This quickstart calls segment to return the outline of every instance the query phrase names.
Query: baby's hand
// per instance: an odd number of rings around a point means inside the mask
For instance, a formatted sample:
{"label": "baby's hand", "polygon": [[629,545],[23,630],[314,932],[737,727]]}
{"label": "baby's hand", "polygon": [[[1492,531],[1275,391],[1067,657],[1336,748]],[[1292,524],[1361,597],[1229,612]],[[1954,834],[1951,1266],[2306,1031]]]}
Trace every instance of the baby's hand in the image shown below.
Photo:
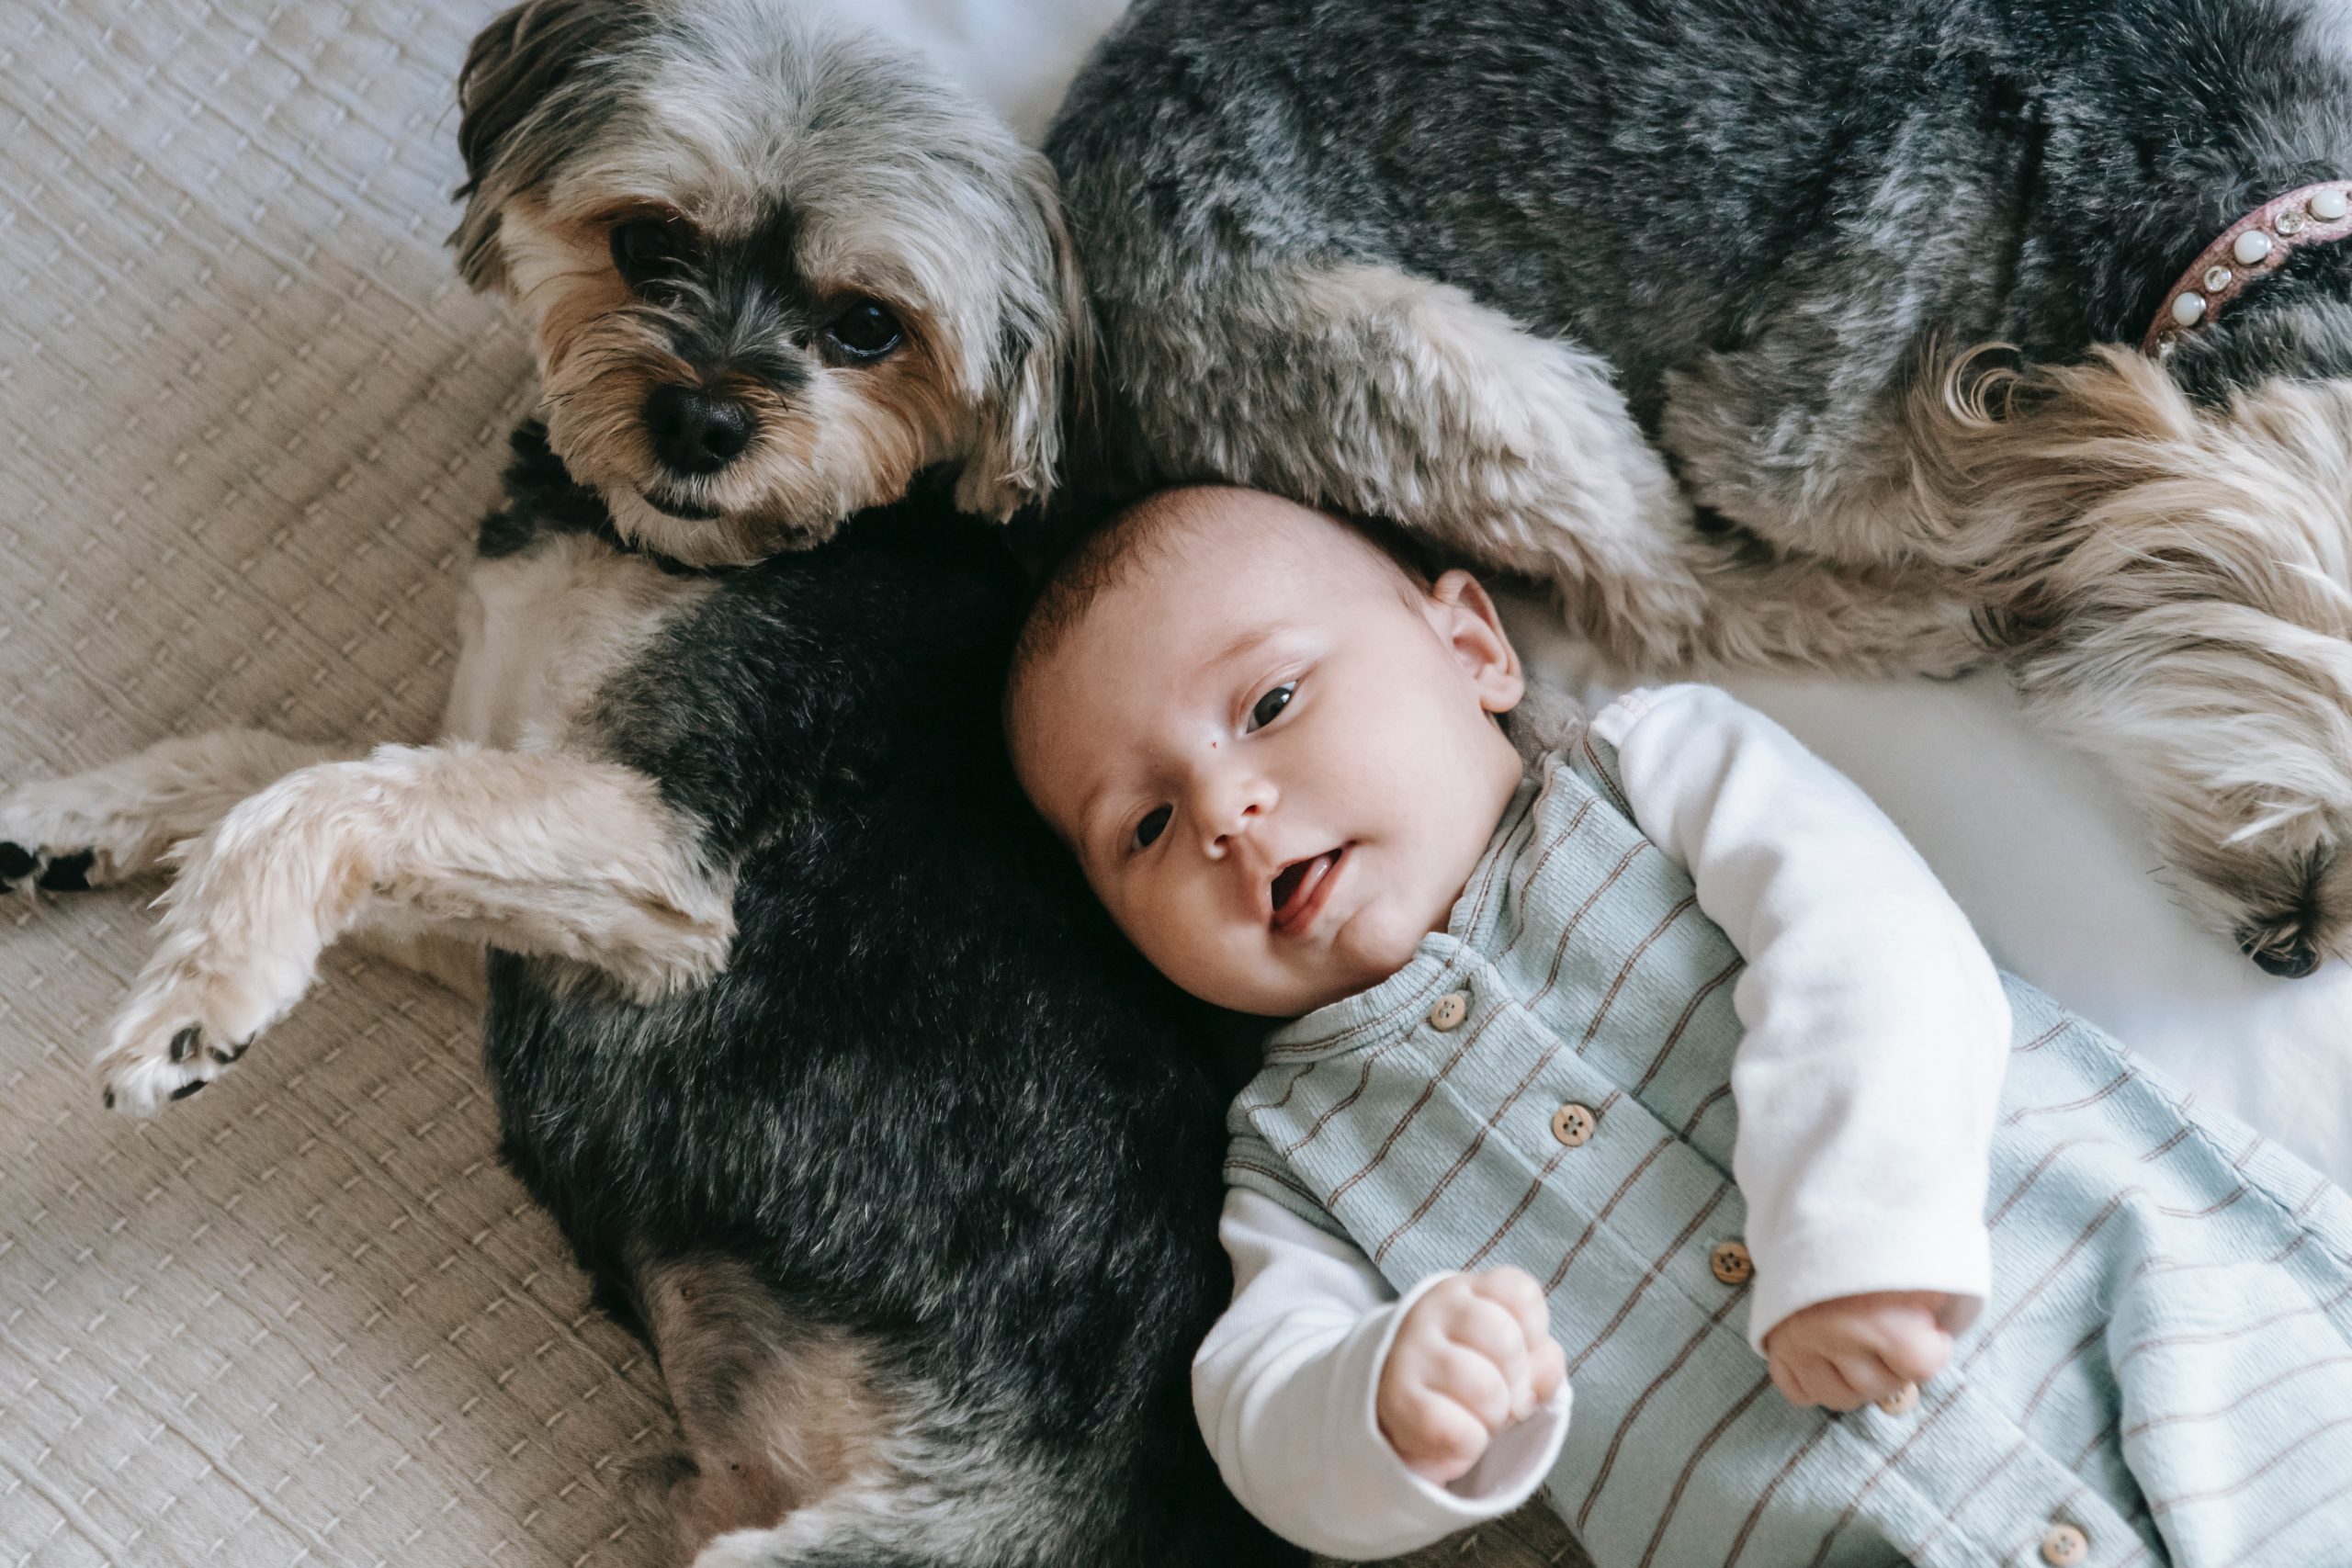
{"label": "baby's hand", "polygon": [[1846,1411],[1881,1400],[1933,1377],[1948,1361],[1954,1343],[1939,1320],[1954,1298],[1936,1292],[1892,1292],[1870,1293],[1824,1302],[1792,1314],[1772,1329],[1764,1345],[1773,1382],[1792,1404]]}
{"label": "baby's hand", "polygon": [[1565,1382],[1564,1355],[1551,1338],[1542,1288],[1523,1270],[1506,1268],[1452,1278],[1428,1291],[1408,1312],[1390,1347],[1376,1392],[1375,1411],[1381,1432],[1411,1472],[1442,1485],[1471,1471],[1498,1433],[1530,1416]]}

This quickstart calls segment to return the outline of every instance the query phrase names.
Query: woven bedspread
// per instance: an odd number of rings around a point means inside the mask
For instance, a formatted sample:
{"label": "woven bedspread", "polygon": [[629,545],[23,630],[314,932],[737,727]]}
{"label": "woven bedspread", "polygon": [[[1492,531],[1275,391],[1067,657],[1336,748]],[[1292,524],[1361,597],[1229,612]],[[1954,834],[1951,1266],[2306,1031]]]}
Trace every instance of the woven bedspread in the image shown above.
{"label": "woven bedspread", "polygon": [[[492,305],[467,296],[441,250],[456,170],[452,80],[485,5],[0,0],[0,773],[13,780],[93,765],[175,732],[258,723],[306,737],[427,737],[447,686],[456,575],[528,384],[525,348]],[[0,958],[0,1566],[645,1563],[652,1542],[623,1533],[616,1472],[666,1433],[658,1382],[634,1341],[594,1316],[551,1228],[499,1166],[470,1009],[401,972],[332,954],[321,989],[219,1090],[144,1125],[104,1113],[85,1058],[148,947],[152,887],[5,906]]]}

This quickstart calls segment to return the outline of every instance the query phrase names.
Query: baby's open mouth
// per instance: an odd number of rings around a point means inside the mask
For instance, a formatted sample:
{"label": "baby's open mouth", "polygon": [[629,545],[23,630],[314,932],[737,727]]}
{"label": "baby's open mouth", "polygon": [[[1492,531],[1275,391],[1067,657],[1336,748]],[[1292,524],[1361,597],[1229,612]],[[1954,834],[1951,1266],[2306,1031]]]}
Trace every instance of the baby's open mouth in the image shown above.
{"label": "baby's open mouth", "polygon": [[1348,847],[1344,844],[1321,854],[1285,864],[1272,880],[1271,926],[1276,932],[1289,932],[1304,929],[1320,909],[1331,886],[1333,875]]}

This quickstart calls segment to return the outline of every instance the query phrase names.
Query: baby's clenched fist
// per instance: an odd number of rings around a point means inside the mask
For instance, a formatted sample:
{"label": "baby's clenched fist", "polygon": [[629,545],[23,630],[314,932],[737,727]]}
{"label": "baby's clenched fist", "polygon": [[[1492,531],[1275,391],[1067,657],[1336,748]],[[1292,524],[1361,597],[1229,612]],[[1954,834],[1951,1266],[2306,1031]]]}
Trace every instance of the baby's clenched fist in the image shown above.
{"label": "baby's clenched fist", "polygon": [[1943,1369],[1951,1355],[1953,1341],[1939,1321],[1954,1299],[1939,1292],[1889,1291],[1822,1302],[1790,1315],[1772,1329],[1764,1345],[1772,1382],[1792,1403],[1844,1411],[1893,1396],[1905,1387],[1925,1382]]}
{"label": "baby's clenched fist", "polygon": [[1392,1342],[1378,1383],[1374,1410],[1383,1436],[1413,1472],[1441,1485],[1472,1470],[1495,1436],[1552,1398],[1565,1382],[1564,1353],[1551,1338],[1542,1287],[1525,1271],[1506,1268],[1449,1278],[1413,1303]]}

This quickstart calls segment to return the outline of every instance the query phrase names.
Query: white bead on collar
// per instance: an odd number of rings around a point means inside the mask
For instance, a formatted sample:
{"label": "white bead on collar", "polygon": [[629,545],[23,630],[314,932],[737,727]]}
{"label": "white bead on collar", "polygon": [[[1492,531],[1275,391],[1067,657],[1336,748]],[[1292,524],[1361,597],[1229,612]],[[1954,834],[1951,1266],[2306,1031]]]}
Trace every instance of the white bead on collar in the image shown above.
{"label": "white bead on collar", "polygon": [[2287,256],[2301,247],[2352,236],[2352,180],[2306,186],[2278,197],[2238,220],[2201,252],[2165,297],[2142,343],[2143,351],[2160,358],[2169,354],[2180,337],[2211,320],[2252,281],[2281,265]]}

